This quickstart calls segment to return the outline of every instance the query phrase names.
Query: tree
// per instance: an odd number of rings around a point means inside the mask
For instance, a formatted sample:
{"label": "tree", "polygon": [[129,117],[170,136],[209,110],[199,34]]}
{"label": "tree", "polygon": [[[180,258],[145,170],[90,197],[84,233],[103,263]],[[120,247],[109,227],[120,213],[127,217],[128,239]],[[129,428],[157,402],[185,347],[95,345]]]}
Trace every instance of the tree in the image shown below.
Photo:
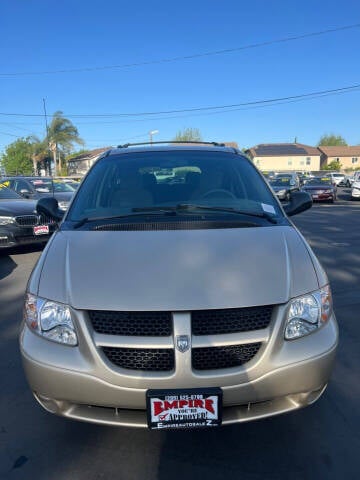
{"label": "tree", "polygon": [[31,142],[32,151],[31,156],[33,163],[33,172],[35,175],[39,174],[39,166],[45,167],[45,170],[49,170],[49,168],[46,168],[49,158],[49,148],[46,139],[40,140],[35,136],[33,136],[28,138]]}
{"label": "tree", "polygon": [[201,142],[202,140],[202,136],[199,129],[195,128],[185,128],[185,129],[178,131],[174,139],[172,140],[177,141],[196,141]]}
{"label": "tree", "polygon": [[347,146],[347,143],[343,137],[339,135],[331,134],[324,134],[320,139],[318,145],[319,146]]}
{"label": "tree", "polygon": [[47,142],[53,155],[54,165],[54,174],[61,173],[62,169],[62,158],[73,148],[73,144],[76,143],[80,145],[84,144],[83,140],[79,136],[77,128],[72,123],[70,120],[64,117],[62,111],[58,111],[54,113],[48,129]]}
{"label": "tree", "polygon": [[327,165],[322,168],[322,170],[339,171],[341,170],[342,166],[342,165],[338,160],[334,160]]}
{"label": "tree", "polygon": [[33,162],[32,158],[33,152],[33,144],[30,136],[25,138],[20,138],[15,141],[7,146],[1,160],[2,165],[5,169],[7,175],[16,175],[18,174],[29,175],[33,174]]}

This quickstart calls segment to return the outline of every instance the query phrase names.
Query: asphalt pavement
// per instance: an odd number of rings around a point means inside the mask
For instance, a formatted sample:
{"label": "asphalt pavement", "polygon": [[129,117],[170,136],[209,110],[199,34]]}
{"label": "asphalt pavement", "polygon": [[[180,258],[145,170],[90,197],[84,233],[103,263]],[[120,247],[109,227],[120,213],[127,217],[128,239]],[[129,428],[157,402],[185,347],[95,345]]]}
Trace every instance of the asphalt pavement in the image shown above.
{"label": "asphalt pavement", "polygon": [[2,387],[0,397],[0,479],[70,480],[121,479],[171,480],[258,479],[358,479],[360,475],[360,222],[360,202],[349,202],[349,189],[339,189],[339,201],[334,205],[314,205],[312,209],[293,218],[294,222],[310,243],[329,275],[333,290],[335,310],[340,328],[340,343],[335,369],[329,386],[322,398],[312,406],[303,410],[265,420],[206,431],[158,432],[99,426],[62,419],[45,412],[34,400],[24,378],[18,346],[18,334],[22,311],[22,301],[28,277],[41,251],[29,248],[0,254],[0,367]]}

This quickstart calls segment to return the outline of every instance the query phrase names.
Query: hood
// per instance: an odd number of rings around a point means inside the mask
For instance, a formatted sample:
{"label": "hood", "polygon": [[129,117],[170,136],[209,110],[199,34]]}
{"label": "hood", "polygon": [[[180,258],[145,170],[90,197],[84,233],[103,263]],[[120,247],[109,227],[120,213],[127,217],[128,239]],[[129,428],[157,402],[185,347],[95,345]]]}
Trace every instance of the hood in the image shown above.
{"label": "hood", "polygon": [[321,190],[332,190],[334,189],[333,185],[314,185],[310,186],[304,186],[303,189],[304,191]]}
{"label": "hood", "polygon": [[60,231],[56,233],[47,249],[38,283],[38,296],[69,304],[78,309],[122,310],[127,311],[166,310],[170,311],[242,307],[260,305],[286,303],[288,299],[317,289],[318,281],[307,247],[294,227],[268,227],[209,230],[141,231],[132,232],[82,231]]}
{"label": "hood", "polygon": [[36,213],[36,201],[31,200],[19,199],[10,199],[8,200],[0,200],[0,215],[7,216],[28,215]]}
{"label": "hood", "polygon": [[289,185],[286,185],[282,186],[272,186],[270,187],[274,190],[273,191],[277,192],[283,190],[287,190],[291,187]]}

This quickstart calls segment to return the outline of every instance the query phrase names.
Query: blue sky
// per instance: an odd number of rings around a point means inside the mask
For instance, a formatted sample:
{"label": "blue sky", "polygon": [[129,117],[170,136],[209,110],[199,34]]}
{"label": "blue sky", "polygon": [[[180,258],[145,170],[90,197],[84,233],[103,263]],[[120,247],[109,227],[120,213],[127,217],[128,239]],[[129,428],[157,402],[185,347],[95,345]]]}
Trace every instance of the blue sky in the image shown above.
{"label": "blue sky", "polygon": [[[255,0],[243,3],[238,0],[145,1],[81,0],[13,0],[0,5],[0,113],[43,114],[42,98],[46,99],[48,114],[61,110],[67,116],[74,114],[137,113],[231,104],[300,94],[360,84],[360,63],[359,59],[360,27],[309,38],[230,53],[181,61],[107,70],[51,74],[7,76],[2,73],[33,72],[140,63],[231,48],[360,23],[360,2],[331,0]],[[224,113],[162,115],[153,117],[71,118],[89,149],[130,141],[147,141],[149,130],[159,130],[155,140],[172,139],[178,130],[188,127],[199,128],[205,140],[236,141],[241,148],[268,142],[292,142],[296,136],[300,143],[316,144],[323,132],[334,132],[342,135],[351,144],[360,144],[360,89],[354,92],[263,108],[245,109]],[[43,117],[0,116],[0,152],[18,136],[33,134],[43,136],[45,130]]]}

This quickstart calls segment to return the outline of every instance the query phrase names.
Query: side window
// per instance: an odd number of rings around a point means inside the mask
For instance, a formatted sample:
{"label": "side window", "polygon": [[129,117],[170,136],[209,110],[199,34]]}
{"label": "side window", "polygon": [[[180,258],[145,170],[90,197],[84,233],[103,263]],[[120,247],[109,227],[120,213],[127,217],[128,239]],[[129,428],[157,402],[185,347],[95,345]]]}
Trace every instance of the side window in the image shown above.
{"label": "side window", "polygon": [[15,189],[19,194],[21,190],[26,190],[30,192],[32,191],[32,190],[28,184],[23,180],[19,180],[15,182],[17,183],[16,184]]}

